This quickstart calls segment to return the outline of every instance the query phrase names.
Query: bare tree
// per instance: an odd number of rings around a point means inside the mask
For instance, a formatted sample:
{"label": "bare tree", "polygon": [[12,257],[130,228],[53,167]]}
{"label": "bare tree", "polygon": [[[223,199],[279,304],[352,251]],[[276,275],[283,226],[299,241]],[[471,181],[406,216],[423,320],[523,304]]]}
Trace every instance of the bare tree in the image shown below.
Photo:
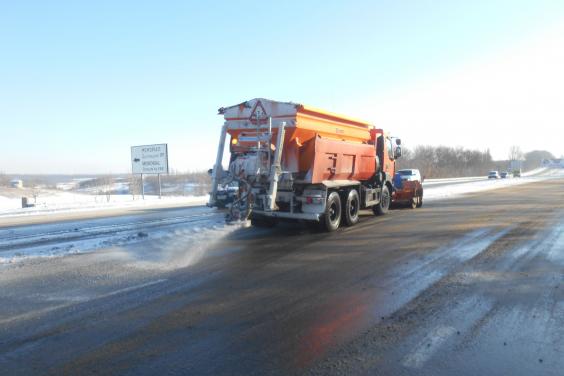
{"label": "bare tree", "polygon": [[98,191],[98,195],[103,196],[105,196],[106,202],[109,202],[111,198],[113,180],[111,175],[107,175],[97,179],[98,185],[97,187]]}
{"label": "bare tree", "polygon": [[38,185],[34,185],[31,189],[31,193],[34,200],[34,204],[36,205],[37,203],[37,199],[39,196],[41,192],[41,187]]}
{"label": "bare tree", "polygon": [[515,145],[514,145],[510,147],[508,156],[510,161],[523,160],[524,158],[524,154],[519,146]]}
{"label": "bare tree", "polygon": [[536,168],[540,166],[542,161],[546,159],[554,159],[555,157],[551,152],[543,150],[532,150],[534,151],[527,152],[524,156],[524,170],[528,170]]}
{"label": "bare tree", "polygon": [[491,168],[493,162],[489,150],[483,151],[465,149],[460,147],[434,146],[418,145],[412,151],[404,148],[403,156],[398,161],[397,169],[408,168],[418,168],[424,176],[430,178],[475,176],[484,174],[487,170]]}
{"label": "bare tree", "polygon": [[141,188],[139,175],[133,174],[132,174],[128,177],[129,191],[129,192],[132,196],[133,200],[135,200],[135,195],[140,195],[141,193]]}
{"label": "bare tree", "polygon": [[0,172],[0,186],[9,186],[10,180],[9,176],[7,176],[4,172]]}

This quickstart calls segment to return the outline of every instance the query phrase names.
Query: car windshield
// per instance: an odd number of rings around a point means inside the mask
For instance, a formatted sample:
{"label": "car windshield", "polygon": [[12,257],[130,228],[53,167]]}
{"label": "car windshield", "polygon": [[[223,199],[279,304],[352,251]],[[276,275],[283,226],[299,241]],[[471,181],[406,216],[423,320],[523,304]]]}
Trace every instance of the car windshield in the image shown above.
{"label": "car windshield", "polygon": [[398,173],[403,176],[406,176],[413,175],[413,172],[410,170],[399,170]]}

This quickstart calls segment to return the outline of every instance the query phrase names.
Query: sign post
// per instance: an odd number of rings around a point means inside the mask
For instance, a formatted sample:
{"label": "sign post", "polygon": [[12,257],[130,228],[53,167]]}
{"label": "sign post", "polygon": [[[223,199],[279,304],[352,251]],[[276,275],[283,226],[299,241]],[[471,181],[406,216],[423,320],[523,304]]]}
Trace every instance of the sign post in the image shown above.
{"label": "sign post", "polygon": [[162,197],[161,182],[161,176],[162,175],[158,174],[158,178],[159,190],[159,199],[163,198]]}
{"label": "sign post", "polygon": [[162,198],[161,179],[161,174],[169,174],[168,159],[168,144],[154,144],[152,145],[131,146],[131,152],[132,174],[141,174],[142,195],[144,200],[145,193],[144,189],[143,174],[156,174],[158,178],[159,190],[159,198]]}
{"label": "sign post", "polygon": [[141,172],[141,180],[142,196],[143,201],[145,197],[144,190],[144,186],[143,175]]}

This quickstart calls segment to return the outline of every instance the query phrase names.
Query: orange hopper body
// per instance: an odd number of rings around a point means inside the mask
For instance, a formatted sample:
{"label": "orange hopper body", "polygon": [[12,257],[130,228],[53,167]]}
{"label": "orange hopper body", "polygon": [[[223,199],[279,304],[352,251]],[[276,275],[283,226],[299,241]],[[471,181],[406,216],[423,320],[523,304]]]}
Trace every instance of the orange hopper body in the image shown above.
{"label": "orange hopper body", "polygon": [[280,123],[285,122],[285,133],[282,160],[283,170],[294,173],[299,181],[315,184],[333,180],[354,180],[363,181],[371,178],[376,172],[376,155],[375,140],[382,132],[366,122],[299,104],[284,102],[277,102],[264,99],[254,99],[235,106],[220,109],[220,113],[224,115],[227,126],[227,131],[231,137],[231,152],[248,150],[253,144],[244,142],[245,136],[255,136],[269,131],[269,125],[273,131],[269,147],[274,148],[273,140],[276,140],[277,127]]}

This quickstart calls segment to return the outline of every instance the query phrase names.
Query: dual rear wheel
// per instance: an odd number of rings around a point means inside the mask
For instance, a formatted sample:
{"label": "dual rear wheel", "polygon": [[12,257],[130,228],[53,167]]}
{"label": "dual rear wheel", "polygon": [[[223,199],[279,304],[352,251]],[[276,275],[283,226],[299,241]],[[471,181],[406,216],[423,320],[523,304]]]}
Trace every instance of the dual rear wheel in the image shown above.
{"label": "dual rear wheel", "polygon": [[327,198],[326,207],[325,211],[322,216],[320,220],[321,227],[330,232],[335,231],[339,226],[341,221],[342,211],[341,200],[340,195],[336,192],[331,192]]}
{"label": "dual rear wheel", "polygon": [[360,197],[357,189],[350,189],[343,198],[338,192],[331,192],[327,199],[326,209],[320,220],[322,228],[330,232],[335,231],[340,226],[341,222],[348,226],[352,226],[359,222],[360,201]]}

